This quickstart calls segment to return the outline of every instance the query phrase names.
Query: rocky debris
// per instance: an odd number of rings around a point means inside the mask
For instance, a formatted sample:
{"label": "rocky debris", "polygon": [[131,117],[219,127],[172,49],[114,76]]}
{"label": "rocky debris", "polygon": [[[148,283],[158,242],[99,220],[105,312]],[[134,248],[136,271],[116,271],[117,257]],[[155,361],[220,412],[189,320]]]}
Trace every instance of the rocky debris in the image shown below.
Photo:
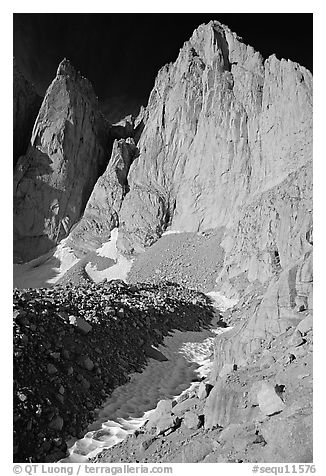
{"label": "rocky debris", "polygon": [[[143,366],[150,345],[157,345],[176,321],[181,329],[206,323],[208,300],[177,286],[155,284],[169,280],[203,291],[216,290],[238,302],[222,319],[233,328],[215,338],[214,361],[209,381],[213,387],[209,392],[186,394],[179,401],[163,403],[153,421],[120,444],[98,455],[93,462],[312,462],[312,296],[312,77],[309,71],[295,63],[271,57],[265,60],[225,26],[214,21],[199,27],[181,50],[176,62],[160,69],[147,106],[135,120],[126,121],[121,126],[125,135],[133,129],[135,144],[126,140],[116,142],[113,156],[90,200],[80,239],[89,234],[89,249],[93,248],[92,225],[99,224],[103,238],[110,227],[119,222],[118,248],[137,257],[129,276],[133,284],[145,281],[153,284],[127,286],[121,282],[93,287],[84,272],[85,261],[81,260],[66,276],[81,286],[22,292],[23,300],[15,303],[15,356],[17,360],[15,388],[15,454],[24,460],[53,461],[65,452],[65,440],[71,435],[79,435],[105,393],[126,380],[129,372]],[[30,155],[38,159],[19,166],[16,181],[23,204],[25,192],[54,184],[42,177],[52,176],[39,165],[44,155],[62,166],[62,145],[73,143],[65,109],[58,129],[65,140],[48,138],[53,131],[43,119],[49,109],[42,109],[32,139]],[[23,206],[17,208],[31,226],[39,251],[44,248],[34,228],[44,229],[43,215],[32,219]],[[46,223],[57,231],[59,218],[64,227],[66,215],[57,217],[58,199],[50,193],[53,209]],[[69,314],[91,323],[92,329],[86,336],[69,323]],[[74,70],[66,62],[59,67],[58,78],[77,78]],[[92,125],[91,143],[101,144],[93,158],[105,150]],[[56,105],[55,79],[47,95]],[[51,308],[51,292],[65,305]],[[165,230],[175,230],[184,233],[161,237]],[[102,205],[108,196],[110,206],[104,211]],[[104,169],[94,173],[93,185]],[[67,90],[59,88],[58,103],[63,104],[60,94]],[[36,375],[34,357],[40,354]],[[92,187],[83,196],[85,206]],[[35,293],[41,293],[42,301],[37,301]],[[42,205],[42,192],[36,198]],[[25,239],[24,251],[31,244]],[[21,235],[31,236],[25,231],[18,230]],[[92,221],[90,208],[95,210]],[[110,196],[112,186],[116,196]]]}
{"label": "rocky debris", "polygon": [[[73,436],[81,437],[86,426],[94,417],[94,410],[114,388],[126,382],[130,373],[140,370],[146,363],[146,345],[158,346],[171,329],[188,330],[199,330],[208,325],[214,315],[209,300],[205,295],[170,283],[159,285],[127,285],[120,280],[100,285],[86,283],[77,285],[55,286],[49,289],[14,290],[14,431],[15,461],[52,462],[64,457],[66,452],[66,441]],[[158,426],[159,434],[179,424],[178,417],[174,415],[171,422],[161,421]],[[168,407],[173,408],[170,401]]]}
{"label": "rocky debris", "polygon": [[15,166],[20,156],[25,154],[28,147],[29,140],[31,136],[34,123],[38,113],[41,103],[41,97],[36,92],[33,86],[26,79],[21,72],[15,59],[14,58],[13,65],[13,154],[14,166]]}
{"label": "rocky debris", "polygon": [[[185,394],[185,399],[177,403],[166,401],[161,404],[160,415],[164,414],[177,415],[183,423],[172,432],[153,437],[147,423],[135,437],[129,437],[121,443],[99,454],[92,463],[136,462],[166,463],[171,462],[199,462],[203,463],[230,462],[270,463],[272,461],[312,462],[312,353],[305,343],[305,352],[290,364],[284,358],[288,351],[294,327],[290,331],[276,338],[269,350],[272,356],[277,357],[271,367],[260,369],[259,351],[253,355],[253,363],[231,371],[219,380],[206,398],[200,399],[191,392]],[[307,340],[312,336],[310,331]],[[150,445],[146,443],[150,438]]]}
{"label": "rocky debris", "polygon": [[190,442],[177,452],[174,457],[170,462],[175,463],[197,463],[203,461],[208,454],[212,452],[213,446],[212,441],[203,440],[203,441],[196,440]]}
{"label": "rocky debris", "polygon": [[224,229],[210,230],[203,233],[178,233],[165,235],[144,252],[137,256],[128,275],[128,279],[129,283],[144,282],[158,283],[165,280],[176,282],[185,286],[205,292],[210,291],[214,288],[216,279],[221,272],[224,255],[224,251],[221,245]]}
{"label": "rocky debris", "polygon": [[[295,300],[298,290],[298,284],[297,273],[304,264],[312,259],[312,249],[288,268],[281,271],[277,274],[266,285],[255,286],[255,291],[244,292],[241,300],[237,304],[237,308],[232,311],[232,316],[228,322],[235,326],[230,333],[223,334],[215,339],[214,349],[215,361],[212,380],[216,379],[223,372],[223,367],[235,364],[242,365],[251,361],[253,353],[262,349],[262,342],[271,340],[291,329],[291,336],[298,323],[311,314],[311,310],[298,311]],[[300,348],[304,342],[295,332],[292,343],[287,343],[293,347],[291,352],[295,355],[300,353]],[[313,283],[309,282],[305,292],[307,297],[310,293]],[[246,305],[242,306],[245,301]]]}
{"label": "rocky debris", "polygon": [[36,120],[29,146],[25,156],[21,157],[16,166],[14,177],[14,251],[17,258],[27,261],[47,252],[68,234],[70,228],[79,220],[96,181],[108,162],[107,137],[107,125],[98,108],[97,99],[89,81],[76,72],[68,60],[63,60],[58,67],[57,75],[48,89]]}
{"label": "rocky debris", "polygon": [[149,438],[144,440],[140,443],[140,451],[146,451],[150,446],[156,439],[155,435],[154,437]]}
{"label": "rocky debris", "polygon": [[234,455],[233,457],[235,460],[237,456],[245,454],[248,449],[253,453],[255,453],[255,445],[260,452],[266,443],[264,439],[257,430],[255,424],[249,423],[251,424],[232,424],[223,430],[221,432],[218,436],[218,441],[221,446],[219,449],[223,456],[228,452]]}

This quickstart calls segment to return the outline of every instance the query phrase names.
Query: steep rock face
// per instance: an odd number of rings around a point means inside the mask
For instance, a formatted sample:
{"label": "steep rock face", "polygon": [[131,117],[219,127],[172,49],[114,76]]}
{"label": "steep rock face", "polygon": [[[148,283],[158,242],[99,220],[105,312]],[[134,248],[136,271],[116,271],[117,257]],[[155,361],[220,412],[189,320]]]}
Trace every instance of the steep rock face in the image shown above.
{"label": "steep rock face", "polygon": [[238,280],[244,281],[243,288],[250,283],[267,283],[282,271],[294,265],[304,254],[312,249],[312,229],[313,225],[312,210],[312,165],[310,161],[294,172],[290,173],[284,181],[257,196],[254,196],[250,204],[242,207],[239,214],[239,219],[229,229],[222,242],[225,252],[224,266],[222,272],[217,278],[217,285],[226,296],[239,298],[242,290]]}
{"label": "steep rock face", "polygon": [[241,366],[250,364],[254,353],[263,347],[267,348],[276,337],[283,334],[290,328],[296,327],[307,315],[312,317],[312,289],[313,285],[312,270],[312,250],[307,252],[304,256],[290,267],[271,280],[267,288],[259,302],[252,302],[242,314],[242,321],[229,332],[215,339],[214,356],[214,369],[211,377],[212,381],[216,381],[234,365]]}
{"label": "steep rock face", "polygon": [[309,71],[292,61],[279,60],[273,55],[265,61],[252,47],[244,45],[239,38],[226,27],[216,21],[199,27],[181,50],[176,62],[163,67],[158,74],[146,111],[143,115],[144,127],[139,143],[140,156],[132,165],[129,176],[130,192],[125,199],[121,212],[120,248],[125,251],[139,251],[157,239],[168,225],[183,231],[195,231],[236,223],[241,209],[256,196],[283,181],[290,174],[311,160],[312,78]]}
{"label": "steep rock face", "polygon": [[13,67],[13,152],[14,166],[16,165],[18,158],[26,152],[33,127],[41,103],[41,99],[36,92],[33,87],[24,77],[20,71],[14,58]]}
{"label": "steep rock face", "polygon": [[69,241],[75,250],[79,249],[83,252],[97,248],[102,243],[109,240],[111,230],[119,225],[119,213],[124,197],[128,191],[128,185],[127,176],[131,164],[137,154],[137,148],[132,138],[114,140],[111,158],[104,173],[97,181],[88,202],[82,218],[69,235]]}
{"label": "steep rock face", "polygon": [[98,177],[105,167],[107,159],[106,146],[106,124],[98,109],[97,100],[89,82],[78,74],[68,61],[64,60],[59,66],[56,77],[48,89],[34,127],[30,145],[26,155],[19,159],[14,178],[14,250],[16,257],[26,261],[45,253],[67,234],[69,227],[79,219]]}

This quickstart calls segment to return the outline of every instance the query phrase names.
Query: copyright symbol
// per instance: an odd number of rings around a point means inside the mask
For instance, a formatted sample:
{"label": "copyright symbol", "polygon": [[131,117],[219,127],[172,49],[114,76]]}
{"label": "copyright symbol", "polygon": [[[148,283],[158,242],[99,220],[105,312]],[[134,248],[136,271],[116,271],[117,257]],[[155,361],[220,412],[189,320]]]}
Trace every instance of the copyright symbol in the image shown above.
{"label": "copyright symbol", "polygon": [[22,467],[19,465],[15,465],[13,468],[13,472],[16,474],[20,474],[22,471]]}

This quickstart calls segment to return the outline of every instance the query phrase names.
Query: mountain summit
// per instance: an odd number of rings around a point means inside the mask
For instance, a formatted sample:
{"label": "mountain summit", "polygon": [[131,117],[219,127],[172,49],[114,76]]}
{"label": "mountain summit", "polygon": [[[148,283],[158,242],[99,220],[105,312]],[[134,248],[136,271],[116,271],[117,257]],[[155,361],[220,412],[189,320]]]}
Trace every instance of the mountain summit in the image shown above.
{"label": "mountain summit", "polygon": [[[196,391],[190,390],[173,403],[175,386],[171,387],[148,421],[138,433],[99,456],[95,462],[120,462],[122,456],[131,462],[312,462],[313,229],[312,206],[312,75],[304,66],[272,55],[266,59],[219,21],[200,25],[182,47],[175,62],[165,65],[158,73],[147,104],[136,117],[130,116],[113,125],[102,114],[90,82],[78,73],[67,59],[63,59],[40,107],[27,149],[20,155],[14,173],[14,248],[16,263],[17,287],[42,288],[29,291],[15,289],[15,328],[17,367],[17,454],[29,461],[52,461],[65,456],[67,439],[85,429],[95,405],[130,375],[148,357],[169,360],[150,345],[162,343],[164,336],[182,322],[200,333],[202,322],[217,326],[209,339],[212,355],[209,370]],[[94,444],[90,437],[76,443],[78,462],[87,460],[85,446],[92,451],[103,443],[101,429]],[[42,355],[42,367],[28,366],[28,383],[24,364],[36,348]],[[150,379],[148,394],[161,396],[162,384]],[[88,392],[81,406],[80,420],[75,399]],[[27,431],[32,430],[28,448],[22,449]],[[39,397],[36,382],[48,382]],[[147,405],[147,390],[141,394],[141,405]],[[28,121],[17,121],[17,127],[24,129]],[[126,408],[138,401],[133,394]],[[53,335],[53,329],[60,331],[60,339]],[[42,332],[37,326],[42,315]]]}

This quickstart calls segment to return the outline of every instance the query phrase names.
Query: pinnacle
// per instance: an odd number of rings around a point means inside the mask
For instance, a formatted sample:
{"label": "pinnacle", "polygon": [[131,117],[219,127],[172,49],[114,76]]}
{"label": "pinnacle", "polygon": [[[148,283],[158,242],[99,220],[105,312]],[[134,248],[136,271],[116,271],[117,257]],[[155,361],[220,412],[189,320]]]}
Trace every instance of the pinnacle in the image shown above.
{"label": "pinnacle", "polygon": [[75,77],[76,75],[77,74],[75,69],[71,62],[66,58],[64,58],[60,63],[57,70],[57,75],[62,75],[71,76]]}

